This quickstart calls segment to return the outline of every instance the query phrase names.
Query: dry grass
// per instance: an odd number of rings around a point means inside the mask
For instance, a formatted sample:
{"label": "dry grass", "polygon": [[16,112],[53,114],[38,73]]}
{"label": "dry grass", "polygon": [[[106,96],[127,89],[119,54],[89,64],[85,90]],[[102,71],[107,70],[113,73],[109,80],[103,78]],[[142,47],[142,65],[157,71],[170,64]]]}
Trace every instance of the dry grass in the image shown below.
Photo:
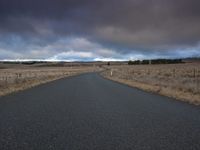
{"label": "dry grass", "polygon": [[[103,76],[112,80],[127,84],[131,86],[139,88],[148,91],[154,92],[163,95],[175,98],[181,100],[186,101],[193,104],[200,104],[200,64],[198,63],[192,63],[190,64],[181,64],[159,65],[134,65],[130,66],[126,65],[120,66],[113,66],[107,67],[107,70],[103,72],[102,73]],[[111,74],[112,71],[112,76]]]}
{"label": "dry grass", "polygon": [[0,96],[1,96],[17,91],[26,89],[37,85],[51,81],[65,77],[77,75],[83,73],[95,71],[93,66],[84,66],[86,67],[81,66],[69,67],[33,67],[17,65],[16,66],[8,67],[3,67],[7,69],[0,69]]}

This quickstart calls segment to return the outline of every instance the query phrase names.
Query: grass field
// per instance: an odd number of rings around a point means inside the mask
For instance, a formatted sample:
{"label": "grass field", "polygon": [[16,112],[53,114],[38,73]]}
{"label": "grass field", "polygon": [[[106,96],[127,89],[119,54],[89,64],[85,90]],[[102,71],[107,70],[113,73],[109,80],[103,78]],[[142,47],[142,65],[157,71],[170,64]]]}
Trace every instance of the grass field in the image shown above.
{"label": "grass field", "polygon": [[44,66],[31,65],[27,65],[15,64],[14,65],[10,64],[1,64],[0,67],[0,96],[1,96],[17,91],[26,89],[37,85],[51,81],[65,77],[77,75],[83,73],[95,71],[95,68],[92,66],[79,66],[77,65],[72,67],[72,66],[61,67],[59,66],[55,67],[51,66],[46,67],[46,63]]}
{"label": "grass field", "polygon": [[[191,103],[200,105],[200,63],[171,64],[166,65],[126,65],[126,63],[113,63],[109,66],[105,63],[87,63],[83,64],[79,63],[56,64],[49,63],[28,65],[20,64],[0,64],[0,96],[1,96],[17,91],[22,90],[44,83],[65,77],[76,75],[87,72],[102,71],[101,74],[106,78],[119,82],[148,91],[171,97]],[[97,66],[102,66],[101,68]]]}
{"label": "grass field", "polygon": [[157,65],[131,65],[111,66],[107,67],[106,71],[102,72],[102,75],[107,78],[123,83],[127,84],[131,86],[135,87],[148,91],[171,97],[191,103],[200,105],[200,63],[188,63],[186,64],[179,64]]}

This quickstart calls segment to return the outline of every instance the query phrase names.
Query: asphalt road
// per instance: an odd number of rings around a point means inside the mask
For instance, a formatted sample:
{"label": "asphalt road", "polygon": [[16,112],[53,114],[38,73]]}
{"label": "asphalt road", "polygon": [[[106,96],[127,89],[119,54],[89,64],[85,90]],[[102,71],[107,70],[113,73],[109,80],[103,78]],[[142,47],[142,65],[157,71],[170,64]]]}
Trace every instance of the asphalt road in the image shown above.
{"label": "asphalt road", "polygon": [[95,73],[91,73],[52,82],[21,92],[13,94],[0,98],[0,150],[49,150],[53,149],[58,150],[200,150],[200,107],[194,106],[181,102],[175,101],[169,98],[144,92],[127,86],[104,79]]}

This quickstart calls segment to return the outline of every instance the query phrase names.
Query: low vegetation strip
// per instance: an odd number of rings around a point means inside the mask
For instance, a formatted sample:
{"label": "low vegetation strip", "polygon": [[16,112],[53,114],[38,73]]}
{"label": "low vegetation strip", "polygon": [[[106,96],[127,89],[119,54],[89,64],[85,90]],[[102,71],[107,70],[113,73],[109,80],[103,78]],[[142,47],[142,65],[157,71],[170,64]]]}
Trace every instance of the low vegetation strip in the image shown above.
{"label": "low vegetation strip", "polygon": [[159,93],[159,94],[175,98],[179,100],[186,101],[190,103],[199,105],[200,103],[200,64],[198,63],[194,63],[190,64],[177,64],[155,65],[136,65],[108,66],[107,69],[103,72],[101,73],[103,76],[109,79],[116,81],[151,92]]}
{"label": "low vegetation strip", "polygon": [[77,67],[37,67],[21,68],[13,67],[15,68],[4,69],[0,69],[0,96],[7,95],[7,94],[21,90],[23,90],[34,86],[45,83],[62,78],[66,77],[71,76],[77,75],[83,73],[95,71],[93,67],[81,67],[75,66]]}

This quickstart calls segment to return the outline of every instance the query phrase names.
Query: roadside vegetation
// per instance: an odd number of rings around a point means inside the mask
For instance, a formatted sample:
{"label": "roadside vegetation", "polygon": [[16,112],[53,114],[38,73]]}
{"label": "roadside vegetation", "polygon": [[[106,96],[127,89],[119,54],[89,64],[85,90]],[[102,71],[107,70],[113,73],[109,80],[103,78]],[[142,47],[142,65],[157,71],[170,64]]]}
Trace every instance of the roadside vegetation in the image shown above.
{"label": "roadside vegetation", "polygon": [[53,64],[40,64],[34,65],[30,64],[26,65],[22,64],[15,64],[7,63],[5,64],[0,64],[0,96],[1,96],[14,92],[21,90],[23,90],[37,85],[45,83],[62,78],[76,75],[89,72],[96,71],[94,67],[92,65],[88,66],[82,66],[78,65],[70,66],[61,66]]}
{"label": "roadside vegetation", "polygon": [[111,65],[107,66],[105,71],[101,73],[104,77],[118,82],[124,83],[131,86],[148,91],[175,98],[179,100],[185,101],[190,103],[199,105],[200,103],[200,63],[181,63],[179,64],[152,64],[144,65],[146,64],[140,65],[129,65],[113,66]]}
{"label": "roadside vegetation", "polygon": [[169,60],[159,59],[157,60],[152,60],[121,62],[95,62],[85,63],[81,62],[67,63],[61,63],[63,62],[55,63],[37,62],[15,63],[12,62],[8,63],[0,63],[0,96],[2,96],[14,92],[32,87],[41,84],[62,78],[76,75],[89,72],[94,72],[101,71],[101,75],[106,78],[138,88],[144,90],[175,98],[179,100],[185,101],[193,104],[200,105],[200,65],[199,61],[195,61],[191,62],[191,60],[183,61],[178,59],[176,60]]}

